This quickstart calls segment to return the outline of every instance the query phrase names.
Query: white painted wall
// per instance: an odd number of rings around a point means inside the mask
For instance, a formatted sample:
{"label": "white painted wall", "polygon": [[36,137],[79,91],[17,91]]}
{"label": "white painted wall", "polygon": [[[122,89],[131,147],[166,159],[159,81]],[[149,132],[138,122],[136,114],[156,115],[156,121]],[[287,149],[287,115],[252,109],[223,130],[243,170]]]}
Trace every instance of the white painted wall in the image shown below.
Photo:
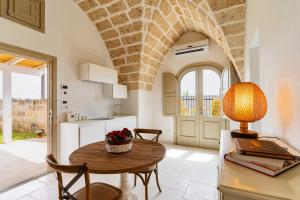
{"label": "white painted wall", "polygon": [[251,67],[250,48],[255,47],[259,48],[257,60],[259,67],[259,75],[260,85],[265,93],[268,101],[268,111],[266,116],[261,122],[261,127],[263,134],[273,135],[277,136],[299,149],[300,149],[300,96],[300,38],[300,1],[296,0],[263,0],[252,0],[247,2],[248,6],[247,10],[246,39],[246,74],[247,80],[257,80],[257,77],[251,77]]}
{"label": "white painted wall", "polygon": [[126,99],[122,99],[121,102],[121,111],[120,109],[121,114],[129,115],[133,115],[137,116],[137,126],[141,128],[153,128],[152,121],[153,110],[152,109],[152,93],[151,91],[139,90],[135,90],[133,91],[128,91],[128,98]]}
{"label": "white painted wall", "polygon": [[[170,49],[169,53],[165,57],[163,61],[160,69],[154,83],[152,94],[152,124],[153,128],[163,129],[163,133],[161,137],[162,140],[170,142],[174,142],[175,124],[174,117],[167,117],[163,116],[162,103],[162,73],[167,72],[171,73],[175,75],[183,68],[188,65],[195,63],[204,62],[214,62],[219,64],[222,66],[229,66],[229,61],[221,48],[214,42],[210,40],[210,48],[208,53],[203,53],[202,55],[194,54],[189,54],[182,56],[173,56],[174,47]],[[195,41],[195,38],[204,38],[200,35],[198,36],[193,33],[186,33],[174,44],[181,44],[185,42]]]}
{"label": "white painted wall", "polygon": [[[1,26],[0,42],[9,44],[36,51],[58,57],[58,87],[62,84],[67,84],[70,88],[69,102],[70,109],[76,112],[81,112],[93,116],[103,116],[111,113],[111,100],[102,98],[102,86],[99,84],[78,81],[78,64],[82,62],[91,62],[112,67],[112,63],[103,41],[100,36],[95,27],[88,18],[73,1],[51,0],[46,1],[46,30],[45,34],[28,28],[0,17],[0,28]],[[64,119],[62,112],[59,111],[60,120]],[[60,94],[58,91],[58,102],[60,102]]]}

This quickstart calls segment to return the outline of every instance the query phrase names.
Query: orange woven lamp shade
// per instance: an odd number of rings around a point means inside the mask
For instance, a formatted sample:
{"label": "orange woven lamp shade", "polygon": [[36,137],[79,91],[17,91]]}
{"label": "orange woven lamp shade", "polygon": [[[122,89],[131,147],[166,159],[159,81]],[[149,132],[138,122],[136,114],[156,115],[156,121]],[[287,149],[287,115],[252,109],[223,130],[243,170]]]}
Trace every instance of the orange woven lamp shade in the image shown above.
{"label": "orange woven lamp shade", "polygon": [[243,82],[239,83],[233,85],[227,92],[223,100],[223,109],[225,114],[231,119],[240,122],[253,122],[259,120],[265,116],[267,109],[267,102],[265,96],[263,92],[256,84],[249,82]]}
{"label": "orange woven lamp shade", "polygon": [[223,99],[223,110],[226,115],[231,119],[235,121],[241,122],[241,132],[248,132],[248,127],[247,122],[254,122],[259,120],[265,116],[267,109],[267,103],[266,98],[263,92],[256,84],[249,82],[242,82],[233,85],[226,93]]}

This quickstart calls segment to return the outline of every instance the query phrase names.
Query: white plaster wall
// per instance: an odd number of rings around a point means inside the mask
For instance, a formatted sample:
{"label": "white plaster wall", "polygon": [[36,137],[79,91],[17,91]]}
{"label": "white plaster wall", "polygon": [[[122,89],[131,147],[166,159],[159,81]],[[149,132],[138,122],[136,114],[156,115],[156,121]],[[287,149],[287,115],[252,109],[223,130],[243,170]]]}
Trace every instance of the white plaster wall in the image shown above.
{"label": "white plaster wall", "polygon": [[[165,57],[163,61],[160,69],[154,83],[152,94],[152,124],[153,128],[163,129],[163,133],[161,139],[168,142],[174,142],[175,126],[175,121],[174,117],[167,117],[163,116],[162,103],[162,73],[167,72],[171,73],[175,75],[183,68],[188,65],[195,63],[204,62],[214,62],[219,64],[222,66],[229,66],[229,61],[221,48],[214,42],[210,40],[210,49],[208,53],[204,53],[200,55],[196,54],[189,54],[182,56],[173,56],[174,47],[170,49],[169,53]],[[193,42],[195,38],[189,33],[187,33],[181,37],[184,37],[184,41],[189,42],[188,38],[190,38]],[[182,44],[182,40],[179,39],[178,43]]]}
{"label": "white plaster wall", "polygon": [[128,98],[126,99],[122,99],[121,102],[121,111],[120,109],[121,114],[128,115],[136,115],[137,117],[137,127],[142,128],[152,128],[152,112],[153,114],[152,107],[152,93],[151,91],[139,90],[135,90],[133,91],[128,91]]}
{"label": "white plaster wall", "polygon": [[[138,95],[140,90],[129,90],[128,93],[127,99],[121,99],[121,102],[120,113],[124,115],[137,115],[138,113],[138,108],[139,108],[138,104],[139,100]],[[138,119],[137,120],[138,122]]]}
{"label": "white plaster wall", "polygon": [[[82,62],[91,62],[112,67],[112,63],[103,41],[100,36],[95,27],[88,18],[73,1],[67,0],[46,0],[46,33],[41,33],[0,17],[0,25],[1,29],[0,38],[0,42],[9,44],[36,51],[58,57],[58,87],[62,84],[67,84],[70,88],[69,102],[70,109],[76,112],[81,112],[93,116],[103,116],[111,113],[111,100],[102,98],[102,88],[101,84],[82,82],[78,80],[78,64]],[[60,120],[65,119],[60,111]],[[60,102],[60,94],[58,89],[58,102]]]}
{"label": "white plaster wall", "polygon": [[139,93],[139,109],[138,122],[138,127],[145,128],[152,128],[152,117],[153,113],[152,106],[152,93],[151,91],[147,91],[141,90]]}
{"label": "white plaster wall", "polygon": [[300,1],[294,0],[263,0],[252,0],[247,2],[248,6],[247,10],[246,39],[246,76],[248,81],[254,77],[251,77],[249,49],[254,46],[259,48],[258,56],[259,62],[259,75],[260,85],[265,93],[268,101],[268,111],[266,116],[261,122],[261,129],[265,134],[278,136],[300,150],[300,100],[300,44]]}

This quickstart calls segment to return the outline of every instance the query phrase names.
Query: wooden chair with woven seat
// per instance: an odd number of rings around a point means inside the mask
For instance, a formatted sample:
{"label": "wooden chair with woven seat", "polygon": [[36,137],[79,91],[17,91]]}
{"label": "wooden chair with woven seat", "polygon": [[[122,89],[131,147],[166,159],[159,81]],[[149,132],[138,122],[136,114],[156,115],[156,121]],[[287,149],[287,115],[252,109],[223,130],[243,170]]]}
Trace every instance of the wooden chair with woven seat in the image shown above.
{"label": "wooden chair with woven seat", "polygon": [[[48,154],[46,158],[47,163],[52,170],[56,172],[58,183],[58,193],[59,191],[58,198],[60,200],[99,200],[97,199],[106,200],[118,200],[122,199],[122,191],[119,189],[110,185],[103,183],[94,183],[90,184],[89,171],[86,164],[80,165],[71,165],[73,166],[65,165],[60,165],[56,160],[52,154]],[[85,187],[72,194],[68,190],[78,181],[81,176],[84,176],[85,182]],[[72,173],[76,174],[74,178],[65,186],[63,184],[62,173],[68,173],[68,174]]]}
{"label": "wooden chair with woven seat", "polygon": [[[148,185],[153,171],[156,177],[156,182],[159,192],[162,192],[159,182],[158,171],[158,166],[156,163],[155,165],[148,167],[144,169],[141,169],[137,171],[132,172],[134,175],[135,173],[134,180],[134,186],[136,186],[137,178],[137,176],[141,179],[145,187],[145,199],[148,200]],[[145,129],[138,128],[134,129],[134,137],[139,139],[150,140],[156,142],[158,142],[159,137],[162,133],[162,131],[157,129]],[[153,136],[149,139],[144,137],[143,135],[151,135]],[[143,176],[144,174],[144,178]]]}

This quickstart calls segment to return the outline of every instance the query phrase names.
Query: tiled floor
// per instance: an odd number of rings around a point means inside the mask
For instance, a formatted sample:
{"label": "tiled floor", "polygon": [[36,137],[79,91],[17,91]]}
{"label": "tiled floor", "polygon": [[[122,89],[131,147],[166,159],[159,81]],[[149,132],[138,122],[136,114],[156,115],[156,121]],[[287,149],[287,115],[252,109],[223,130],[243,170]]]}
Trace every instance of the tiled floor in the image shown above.
{"label": "tiled floor", "polygon": [[[46,173],[47,171],[45,160],[44,161],[47,151],[47,143],[46,138],[34,138],[30,139],[22,140],[12,142],[7,144],[0,144],[0,191],[5,189],[20,182],[22,182],[32,177],[36,177]],[[22,166],[22,170],[20,170],[20,166]]]}
{"label": "tiled floor", "polygon": [[[217,173],[218,152],[217,151],[172,145],[166,145],[167,149],[167,153],[166,157],[159,165],[160,181],[162,188],[162,193],[159,193],[156,185],[154,175],[151,180],[149,190],[149,199],[154,200],[215,200],[217,195],[216,189]],[[52,173],[36,180],[27,183],[4,193],[0,194],[0,200],[53,200],[57,199],[57,183]],[[119,175],[92,175],[91,177],[92,181],[99,181],[108,183],[117,186],[119,185]],[[132,189],[133,196],[130,198],[133,200],[144,200],[144,190],[141,182],[138,182],[138,186]],[[83,180],[81,180],[74,186],[73,191],[74,191],[83,186]],[[133,186],[133,175],[130,175],[130,181]],[[65,176],[63,179],[70,180],[71,176]]]}

